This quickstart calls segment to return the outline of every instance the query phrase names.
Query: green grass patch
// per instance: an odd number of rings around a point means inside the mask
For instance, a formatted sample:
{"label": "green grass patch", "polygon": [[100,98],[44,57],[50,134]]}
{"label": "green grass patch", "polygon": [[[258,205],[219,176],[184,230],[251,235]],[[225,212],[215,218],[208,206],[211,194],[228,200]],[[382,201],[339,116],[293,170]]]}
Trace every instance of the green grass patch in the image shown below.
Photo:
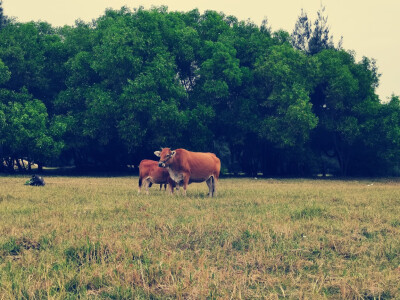
{"label": "green grass patch", "polygon": [[325,211],[323,208],[315,206],[309,206],[311,207],[306,207],[300,210],[296,210],[291,216],[291,217],[293,220],[305,219],[312,219],[317,217],[321,217],[324,215]]}

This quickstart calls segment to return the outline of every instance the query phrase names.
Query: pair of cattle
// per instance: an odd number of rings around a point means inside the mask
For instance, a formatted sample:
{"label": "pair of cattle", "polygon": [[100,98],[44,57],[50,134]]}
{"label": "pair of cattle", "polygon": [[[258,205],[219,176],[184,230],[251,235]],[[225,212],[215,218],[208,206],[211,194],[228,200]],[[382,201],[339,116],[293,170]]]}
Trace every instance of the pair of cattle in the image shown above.
{"label": "pair of cattle", "polygon": [[148,194],[148,188],[153,184],[168,184],[171,193],[173,193],[175,187],[183,186],[183,195],[186,195],[187,185],[193,182],[201,182],[206,181],[209,191],[210,198],[216,194],[216,185],[219,177],[221,164],[219,159],[212,153],[193,152],[183,149],[177,149],[172,151],[170,148],[163,148],[162,151],[155,151],[154,154],[160,158],[158,162],[150,160],[142,160],[139,166],[139,193],[143,184]]}

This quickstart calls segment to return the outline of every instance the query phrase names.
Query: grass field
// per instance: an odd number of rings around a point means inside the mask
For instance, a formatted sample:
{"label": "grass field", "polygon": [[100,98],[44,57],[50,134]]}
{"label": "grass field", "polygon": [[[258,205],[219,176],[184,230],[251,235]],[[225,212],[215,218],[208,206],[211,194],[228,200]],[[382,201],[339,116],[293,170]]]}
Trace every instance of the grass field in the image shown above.
{"label": "grass field", "polygon": [[137,195],[137,177],[45,177],[47,185],[43,187],[23,186],[28,177],[0,177],[0,299],[73,299],[77,298],[136,299],[160,298],[197,299],[251,299],[255,298],[322,299],[400,299],[400,182],[389,180],[353,180],[349,181],[327,180],[221,179],[218,185],[218,197],[210,199],[206,197],[207,187],[205,183],[189,185],[187,197],[171,196],[154,186],[150,190],[150,195]]}

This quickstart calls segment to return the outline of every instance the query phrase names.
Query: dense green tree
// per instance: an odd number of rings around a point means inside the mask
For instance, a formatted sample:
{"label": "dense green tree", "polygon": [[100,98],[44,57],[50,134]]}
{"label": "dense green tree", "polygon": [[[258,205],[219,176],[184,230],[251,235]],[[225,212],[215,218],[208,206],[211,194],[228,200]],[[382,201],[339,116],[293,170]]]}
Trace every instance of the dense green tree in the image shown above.
{"label": "dense green tree", "polygon": [[155,57],[153,61],[147,63],[140,74],[134,80],[130,80],[125,88],[120,100],[120,120],[118,124],[118,129],[121,137],[132,151],[137,148],[141,148],[147,144],[148,150],[161,147],[160,146],[168,143],[175,144],[180,137],[180,129],[184,124],[182,119],[182,115],[178,108],[178,103],[184,95],[184,88],[176,81],[173,59],[168,55],[163,56],[161,54]]}
{"label": "dense green tree", "polygon": [[4,61],[0,60],[0,85],[6,82],[10,79],[11,73],[8,68],[3,62]]}
{"label": "dense green tree", "polygon": [[399,97],[393,95],[389,102],[381,104],[377,102],[363,103],[363,110],[368,111],[368,115],[364,116],[365,121],[361,129],[362,142],[357,146],[357,155],[354,157],[350,166],[350,175],[367,176],[399,175],[400,167],[399,161],[400,153],[400,104]]}
{"label": "dense green tree", "polygon": [[[48,116],[48,111],[52,107],[51,103],[52,97],[59,92],[64,84],[60,83],[57,90],[53,88],[49,74],[55,74],[54,68],[51,72],[48,63],[56,65],[63,63],[58,58],[52,59],[50,53],[54,53],[50,49],[53,44],[60,41],[50,26],[45,23],[28,23],[24,24],[16,23],[11,23],[0,31],[0,78],[1,128],[0,149],[1,159],[9,169],[13,169],[15,164],[20,169],[29,168],[31,163],[35,162],[41,165],[45,163],[52,163],[64,146],[62,135],[64,131],[64,125],[56,117]],[[25,160],[28,165],[22,165]]]}
{"label": "dense green tree", "polygon": [[255,175],[261,168],[260,159],[262,153],[266,154],[263,145],[258,136],[260,103],[259,98],[259,88],[254,71],[256,63],[275,42],[272,38],[270,30],[267,27],[266,21],[260,29],[252,23],[243,21],[239,22],[234,17],[228,17],[227,20],[232,28],[229,39],[235,50],[235,59],[239,61],[240,79],[240,85],[231,85],[229,98],[219,106],[217,111],[218,117],[215,124],[214,129],[216,136],[218,149],[217,150],[221,152],[224,164],[228,168],[235,172],[243,171],[249,174]]}
{"label": "dense green tree", "polygon": [[55,28],[44,22],[19,23],[12,20],[0,30],[0,153],[3,164],[13,169],[15,164],[23,170],[25,162],[53,163],[56,159],[82,167],[120,168],[129,164],[137,164],[142,158],[151,158],[155,149],[166,146],[173,148],[183,147],[195,151],[214,151],[221,158],[224,172],[243,172],[254,176],[261,171],[266,176],[303,175],[331,172],[344,175],[372,175],[399,174],[399,99],[394,95],[389,103],[381,103],[375,92],[379,79],[375,61],[366,57],[357,63],[353,54],[333,44],[324,10],[320,9],[313,23],[303,10],[292,34],[282,30],[272,32],[265,19],[261,26],[213,11],[169,12],[165,5],[147,10],[141,7],[133,10],[123,7],[119,10],[108,10],[96,20],[89,23],[77,21],[75,25]]}
{"label": "dense green tree", "polygon": [[375,124],[380,128],[377,128],[378,134],[375,133],[375,138],[377,138],[374,143],[369,145],[373,147],[377,146],[378,157],[382,159],[385,164],[384,164],[387,168],[380,167],[380,175],[389,172],[390,175],[398,175],[400,171],[400,107],[400,97],[393,95],[389,103],[382,105],[380,111],[382,123],[380,124]]}
{"label": "dense green tree", "polygon": [[265,108],[266,118],[262,121],[259,134],[281,147],[290,146],[290,147],[303,145],[308,139],[310,130],[316,127],[317,123],[317,119],[312,112],[309,100],[309,94],[313,86],[312,70],[314,67],[306,56],[295,50],[287,44],[271,47],[270,52],[262,59],[257,63],[256,70],[259,81],[263,88],[265,99],[261,105]]}
{"label": "dense green tree", "polygon": [[64,52],[64,48],[60,37],[52,27],[46,23],[12,23],[0,31],[0,58],[8,68],[11,73],[11,79],[1,86],[11,90],[17,91],[24,87],[36,98],[44,102],[48,108],[52,113],[52,103],[54,98],[61,90],[65,88],[65,80],[63,64],[67,58]]}
{"label": "dense green tree", "polygon": [[349,165],[355,154],[356,149],[355,145],[364,138],[362,130],[364,124],[369,118],[374,116],[373,112],[367,109],[379,105],[379,101],[374,92],[374,90],[377,85],[378,76],[375,72],[374,68],[374,64],[366,60],[359,63],[355,63],[353,54],[345,51],[328,50],[324,50],[315,57],[319,66],[319,75],[318,82],[311,97],[315,113],[319,119],[319,125],[315,133],[314,140],[321,151],[327,155],[336,157],[338,161],[342,175],[347,175]]}
{"label": "dense green tree", "polygon": [[[24,90],[18,93],[2,89],[0,91],[0,125],[1,129],[0,138],[1,159],[9,170],[13,169],[15,164],[21,170],[30,168],[30,163],[36,163],[40,166],[46,163],[51,163],[60,153],[64,145],[62,138],[65,128],[64,124],[56,118],[52,120],[49,119],[45,105],[40,100],[34,99]],[[29,165],[23,164],[25,160]]]}
{"label": "dense green tree", "polygon": [[[186,14],[175,12],[177,13],[171,13],[166,16],[165,23],[162,28],[168,50],[175,59],[175,62],[179,78],[187,93],[190,93],[194,88],[198,76],[196,73],[199,67],[198,65],[199,55],[198,53],[202,43],[198,31],[193,26],[193,21]],[[198,11],[194,11],[193,14],[198,18],[199,16]]]}
{"label": "dense green tree", "polygon": [[[317,126],[318,119],[313,112],[310,100],[310,93],[314,85],[315,79],[315,65],[308,57],[292,48],[287,42],[280,45],[272,46],[267,53],[259,59],[256,65],[255,72],[256,72],[260,103],[257,133],[263,144],[269,145],[267,149],[269,149],[271,160],[264,162],[264,172],[268,172],[273,174],[280,173],[293,172],[286,170],[280,165],[275,165],[278,156],[283,165],[292,164],[290,155],[281,155],[285,152],[304,153],[310,136],[310,132]],[[306,157],[298,154],[297,163],[303,163],[299,157]],[[284,159],[286,156],[288,160]]]}

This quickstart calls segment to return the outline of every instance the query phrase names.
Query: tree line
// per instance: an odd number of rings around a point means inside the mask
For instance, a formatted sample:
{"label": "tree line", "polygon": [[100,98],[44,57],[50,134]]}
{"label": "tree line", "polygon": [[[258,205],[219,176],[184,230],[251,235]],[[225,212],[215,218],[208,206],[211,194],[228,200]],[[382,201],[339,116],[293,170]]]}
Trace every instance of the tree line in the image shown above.
{"label": "tree line", "polygon": [[152,158],[155,150],[165,147],[214,152],[221,158],[223,173],[272,176],[306,176],[320,174],[367,176],[399,175],[400,127],[400,98],[393,95],[390,101],[382,102],[376,94],[379,78],[375,61],[366,57],[356,62],[355,54],[333,43],[323,9],[319,11],[316,20],[312,21],[302,11],[292,33],[281,30],[273,32],[265,20],[261,26],[213,11],[168,12],[167,7],[130,9],[123,7],[119,10],[108,10],[99,18],[88,23],[78,20],[74,26],[54,27],[44,22],[21,23],[0,14],[0,158],[2,171],[29,169],[33,162],[41,166],[74,165],[79,168],[121,169],[129,165],[136,165],[144,158]]}

